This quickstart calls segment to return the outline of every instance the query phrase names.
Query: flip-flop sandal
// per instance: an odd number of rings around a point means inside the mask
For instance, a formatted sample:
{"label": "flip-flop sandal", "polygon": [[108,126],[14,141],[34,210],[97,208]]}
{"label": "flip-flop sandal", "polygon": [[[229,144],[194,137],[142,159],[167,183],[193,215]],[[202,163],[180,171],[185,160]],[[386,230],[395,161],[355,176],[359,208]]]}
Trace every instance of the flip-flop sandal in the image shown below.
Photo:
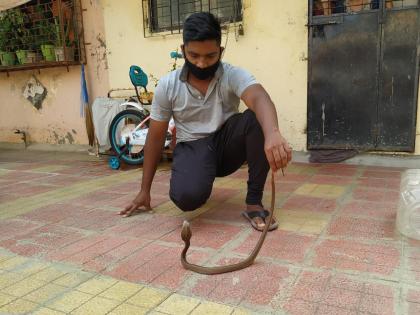
{"label": "flip-flop sandal", "polygon": [[[253,219],[257,217],[261,218],[265,223],[265,218],[269,216],[269,211],[265,210],[260,210],[258,211],[243,211],[242,214],[247,220],[251,223],[252,227],[258,231],[263,231],[265,227],[259,227],[258,225]],[[278,224],[277,222],[270,224],[269,231],[270,231],[274,230],[278,228]]]}

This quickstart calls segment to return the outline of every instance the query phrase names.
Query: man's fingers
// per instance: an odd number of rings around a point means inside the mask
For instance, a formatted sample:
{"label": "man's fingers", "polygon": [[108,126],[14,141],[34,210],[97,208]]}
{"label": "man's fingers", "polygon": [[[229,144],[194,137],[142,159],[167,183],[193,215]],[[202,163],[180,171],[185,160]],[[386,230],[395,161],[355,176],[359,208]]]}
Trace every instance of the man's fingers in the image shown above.
{"label": "man's fingers", "polygon": [[270,167],[273,172],[277,171],[277,168],[275,163],[275,159],[273,154],[271,150],[266,150],[266,156]]}
{"label": "man's fingers", "polygon": [[283,164],[282,159],[283,161],[281,154],[280,150],[279,150],[276,148],[274,148],[273,151],[274,160],[276,167],[277,170],[283,167]]}

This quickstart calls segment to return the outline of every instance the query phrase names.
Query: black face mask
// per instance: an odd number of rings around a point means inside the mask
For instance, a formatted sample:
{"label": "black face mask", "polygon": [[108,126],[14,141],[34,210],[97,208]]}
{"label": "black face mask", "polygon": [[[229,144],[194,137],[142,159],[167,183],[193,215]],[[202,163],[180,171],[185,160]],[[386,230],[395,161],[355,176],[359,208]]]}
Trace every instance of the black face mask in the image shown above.
{"label": "black face mask", "polygon": [[205,80],[210,78],[213,77],[217,70],[220,64],[220,57],[219,59],[216,63],[210,66],[205,68],[201,68],[196,66],[190,62],[188,60],[185,56],[185,52],[184,55],[185,63],[188,69],[194,76],[200,80]]}

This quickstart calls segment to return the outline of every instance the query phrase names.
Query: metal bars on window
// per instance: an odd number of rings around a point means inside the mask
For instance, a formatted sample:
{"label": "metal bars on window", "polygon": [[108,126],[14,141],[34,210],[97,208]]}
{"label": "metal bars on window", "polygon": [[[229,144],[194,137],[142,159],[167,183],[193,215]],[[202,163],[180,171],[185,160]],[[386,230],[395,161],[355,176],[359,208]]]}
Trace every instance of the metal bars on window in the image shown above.
{"label": "metal bars on window", "polygon": [[83,31],[82,10],[80,0],[33,0],[25,4],[0,13],[0,71],[9,71],[71,65],[85,63],[85,57]]}
{"label": "metal bars on window", "polygon": [[313,7],[312,11],[314,16],[326,16],[334,14],[347,13],[356,13],[365,11],[374,10],[380,9],[382,4],[384,4],[386,9],[401,9],[406,8],[415,7],[419,5],[419,0],[313,0]]}
{"label": "metal bars on window", "polygon": [[142,0],[143,7],[143,19],[144,33],[145,37],[156,35],[169,34],[176,34],[181,33],[183,23],[188,16],[193,13],[206,11],[214,14],[219,19],[222,24],[234,23],[242,20],[242,7],[241,0]]}

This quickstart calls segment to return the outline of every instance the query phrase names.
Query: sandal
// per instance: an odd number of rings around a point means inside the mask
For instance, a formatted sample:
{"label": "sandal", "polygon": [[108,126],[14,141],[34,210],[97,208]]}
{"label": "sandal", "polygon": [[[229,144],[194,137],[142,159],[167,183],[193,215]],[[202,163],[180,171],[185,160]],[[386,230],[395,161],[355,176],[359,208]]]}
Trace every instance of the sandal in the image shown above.
{"label": "sandal", "polygon": [[[257,230],[262,232],[264,230],[264,226],[260,227],[254,220],[254,218],[258,217],[262,219],[265,223],[265,217],[266,219],[269,215],[269,211],[265,210],[261,210],[257,211],[243,211],[242,214],[251,224],[253,228]],[[275,222],[270,225],[268,232],[274,230],[278,228],[278,224],[279,223]]]}

